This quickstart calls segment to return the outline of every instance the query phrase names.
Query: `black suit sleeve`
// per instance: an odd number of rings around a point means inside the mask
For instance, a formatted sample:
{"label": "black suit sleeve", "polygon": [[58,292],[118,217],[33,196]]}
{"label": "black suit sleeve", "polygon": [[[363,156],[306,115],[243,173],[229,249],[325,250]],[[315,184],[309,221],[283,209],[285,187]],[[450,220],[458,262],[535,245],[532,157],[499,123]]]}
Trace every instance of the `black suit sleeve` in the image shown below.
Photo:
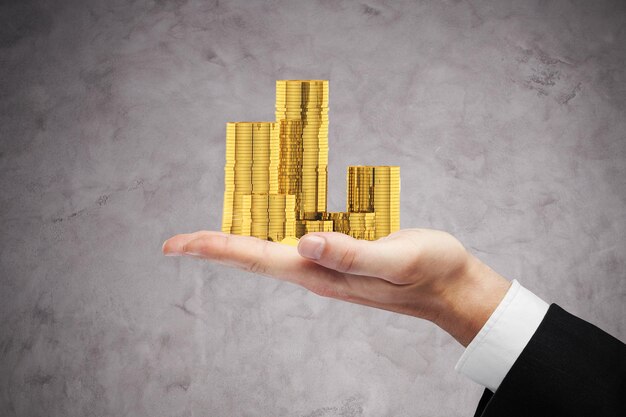
{"label": "black suit sleeve", "polygon": [[593,325],[565,311],[556,304],[552,304],[537,330],[494,394],[486,389],[476,411],[475,417],[515,416],[611,416],[626,417],[626,345]]}

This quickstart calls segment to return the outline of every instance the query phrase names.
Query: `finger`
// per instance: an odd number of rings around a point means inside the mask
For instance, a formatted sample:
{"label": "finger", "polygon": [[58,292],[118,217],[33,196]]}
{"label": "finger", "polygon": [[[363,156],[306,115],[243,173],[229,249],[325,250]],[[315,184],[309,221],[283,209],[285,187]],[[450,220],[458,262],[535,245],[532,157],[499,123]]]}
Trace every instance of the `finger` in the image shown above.
{"label": "finger", "polygon": [[163,246],[165,254],[175,254],[197,257],[229,266],[295,283],[323,296],[344,299],[350,296],[352,292],[343,274],[328,269],[302,258],[297,252],[294,247],[249,236],[242,236],[213,231],[202,231],[194,233],[177,235],[167,240]]}
{"label": "finger", "polygon": [[410,314],[404,305],[411,305],[408,301],[403,299],[399,286],[385,280],[370,276],[346,274],[323,266],[302,257],[294,247],[250,237],[210,231],[203,231],[194,233],[177,235],[164,242],[164,254],[176,251],[181,254],[209,260],[222,264],[269,276],[297,284],[321,296],[328,297],[383,309]]}
{"label": "finger", "polygon": [[182,249],[184,254],[190,255],[218,262],[254,273],[269,275],[283,279],[295,271],[297,266],[301,266],[297,253],[293,247],[249,236],[243,236],[209,232],[205,232],[184,244]]}
{"label": "finger", "polygon": [[[162,251],[164,255],[169,256],[180,256],[184,255],[183,247],[190,241],[205,235],[208,231],[198,231],[193,233],[179,234],[172,237],[168,239],[163,243],[162,247]],[[212,234],[220,234],[225,235],[226,233],[215,231],[212,232]]]}
{"label": "finger", "polygon": [[411,253],[411,246],[399,239],[386,239],[371,241],[355,239],[343,233],[331,232],[316,232],[304,235],[300,240],[297,249],[302,256],[328,268],[341,272],[352,274],[378,277],[397,284],[405,283],[407,276],[407,266],[410,256],[414,257],[416,253]]}

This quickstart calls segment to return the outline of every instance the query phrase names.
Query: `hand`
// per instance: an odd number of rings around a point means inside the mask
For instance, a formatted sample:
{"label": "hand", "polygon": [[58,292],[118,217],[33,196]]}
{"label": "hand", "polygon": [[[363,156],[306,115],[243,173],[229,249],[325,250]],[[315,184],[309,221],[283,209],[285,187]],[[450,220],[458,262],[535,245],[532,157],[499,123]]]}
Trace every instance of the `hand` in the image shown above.
{"label": "hand", "polygon": [[430,320],[449,333],[464,346],[468,345],[503,298],[510,285],[508,281],[466,251],[457,239],[445,232],[425,229],[404,229],[374,241],[357,240],[345,234],[333,232],[318,232],[305,235],[300,240],[297,248],[248,236],[232,235],[220,232],[208,231],[177,235],[167,240],[162,246],[165,255],[183,255],[215,261],[219,263],[298,284],[321,296],[328,297],[374,307]]}

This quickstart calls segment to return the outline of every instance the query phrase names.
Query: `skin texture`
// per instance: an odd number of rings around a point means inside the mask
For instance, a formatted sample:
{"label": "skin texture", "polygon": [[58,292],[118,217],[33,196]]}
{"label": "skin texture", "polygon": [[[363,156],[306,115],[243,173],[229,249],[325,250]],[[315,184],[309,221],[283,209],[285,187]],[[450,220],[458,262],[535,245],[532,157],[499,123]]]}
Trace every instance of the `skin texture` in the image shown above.
{"label": "skin texture", "polygon": [[446,331],[464,346],[468,345],[501,301],[510,285],[508,281],[468,252],[458,240],[446,232],[426,229],[404,229],[374,241],[357,240],[341,233],[331,232],[310,233],[301,238],[297,248],[252,237],[233,235],[215,231],[204,231],[176,235],[163,243],[163,254],[170,256],[186,256],[208,260],[301,285],[318,295],[378,308],[429,320]]}

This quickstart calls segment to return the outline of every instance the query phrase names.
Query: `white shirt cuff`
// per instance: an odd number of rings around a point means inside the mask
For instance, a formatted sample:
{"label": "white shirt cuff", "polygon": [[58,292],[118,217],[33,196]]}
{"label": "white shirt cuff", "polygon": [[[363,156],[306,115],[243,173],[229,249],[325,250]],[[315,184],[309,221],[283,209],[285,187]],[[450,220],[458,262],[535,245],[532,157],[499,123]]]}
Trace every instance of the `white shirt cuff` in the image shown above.
{"label": "white shirt cuff", "polygon": [[528,290],[521,286],[517,280],[513,280],[512,284],[505,296],[488,320],[466,349],[455,366],[455,370],[476,382],[495,392],[504,378],[535,332],[543,319],[549,307],[547,303]]}

